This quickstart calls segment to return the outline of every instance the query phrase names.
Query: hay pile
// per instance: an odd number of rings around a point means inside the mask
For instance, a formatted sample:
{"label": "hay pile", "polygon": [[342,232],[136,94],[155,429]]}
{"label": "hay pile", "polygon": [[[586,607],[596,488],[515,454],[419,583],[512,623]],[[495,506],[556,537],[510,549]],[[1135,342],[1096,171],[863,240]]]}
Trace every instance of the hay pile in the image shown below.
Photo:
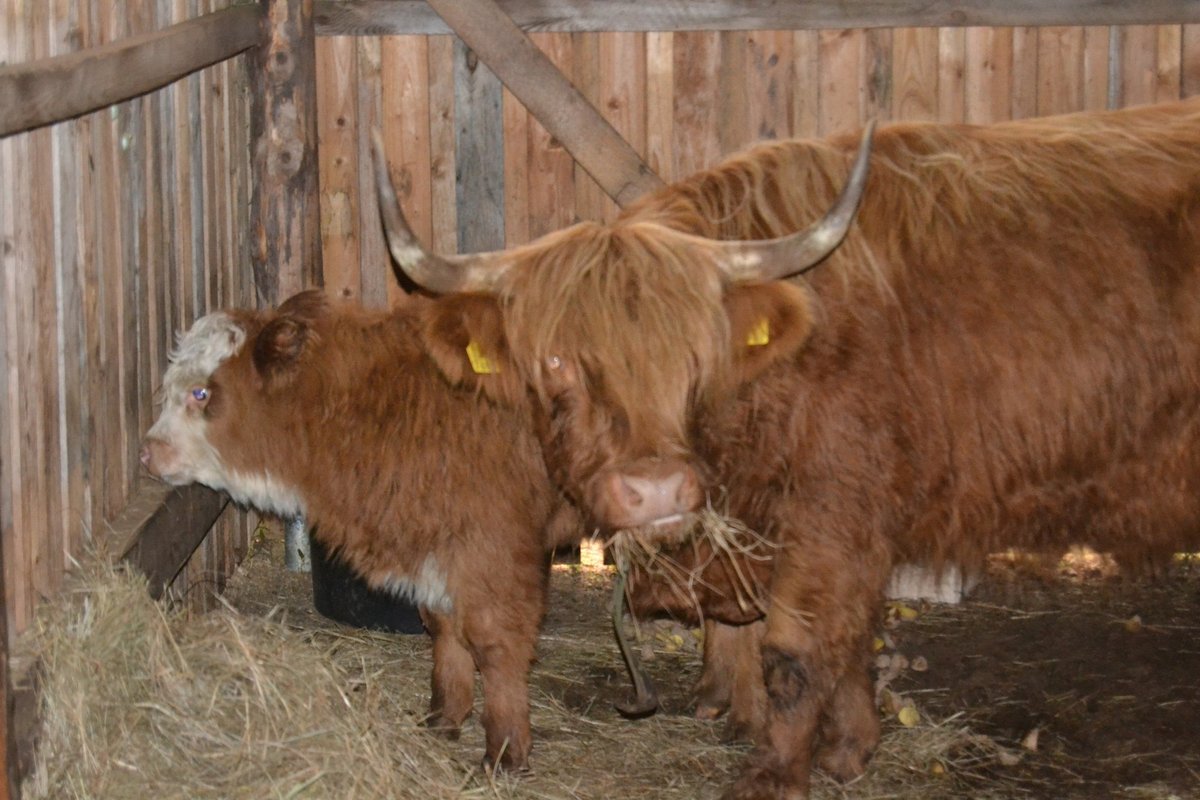
{"label": "hay pile", "polygon": [[[262,572],[264,603],[234,598],[244,613],[228,608],[191,620],[148,599],[143,580],[112,570],[100,560],[82,566],[72,588],[44,610],[31,640],[43,663],[43,728],[35,772],[25,787],[26,797],[158,800],[164,798],[435,798],[688,800],[717,797],[733,780],[747,748],[721,743],[722,724],[691,719],[686,706],[698,667],[698,653],[657,647],[649,667],[664,696],[664,710],[656,717],[632,723],[619,718],[611,703],[629,690],[604,613],[612,573],[608,568],[555,568],[549,615],[532,678],[534,749],[531,774],[490,779],[478,769],[484,738],[476,716],[467,722],[457,743],[435,738],[417,725],[428,701],[430,649],[427,637],[367,633],[302,615],[296,610],[312,604],[306,594],[283,600],[290,578],[271,554],[254,554],[241,572]],[[999,745],[976,735],[959,719],[939,726],[924,720],[911,729],[889,724],[880,750],[865,778],[846,788],[818,777],[813,798],[941,798],[1014,796],[993,787]]]}
{"label": "hay pile", "polygon": [[41,615],[34,633],[43,668],[43,726],[35,772],[25,788],[27,798],[446,798],[463,796],[469,772],[438,751],[439,742],[393,711],[378,687],[334,664],[315,641],[270,619],[248,618],[227,610],[190,621],[150,600],[143,578],[113,570],[95,559],[79,573],[73,589]]}

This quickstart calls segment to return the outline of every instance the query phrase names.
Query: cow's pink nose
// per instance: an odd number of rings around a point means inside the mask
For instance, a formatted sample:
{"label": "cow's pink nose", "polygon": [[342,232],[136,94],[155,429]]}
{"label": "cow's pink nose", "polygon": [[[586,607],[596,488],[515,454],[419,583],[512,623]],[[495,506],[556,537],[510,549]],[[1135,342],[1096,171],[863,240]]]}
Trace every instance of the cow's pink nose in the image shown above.
{"label": "cow's pink nose", "polygon": [[610,496],[615,516],[616,527],[634,527],[664,520],[692,510],[699,504],[700,495],[695,474],[690,468],[678,461],[664,462],[651,462],[650,466],[633,471],[614,473],[610,479]]}
{"label": "cow's pink nose", "polygon": [[151,459],[151,452],[148,444],[143,443],[139,452],[139,459],[142,465],[148,467]]}

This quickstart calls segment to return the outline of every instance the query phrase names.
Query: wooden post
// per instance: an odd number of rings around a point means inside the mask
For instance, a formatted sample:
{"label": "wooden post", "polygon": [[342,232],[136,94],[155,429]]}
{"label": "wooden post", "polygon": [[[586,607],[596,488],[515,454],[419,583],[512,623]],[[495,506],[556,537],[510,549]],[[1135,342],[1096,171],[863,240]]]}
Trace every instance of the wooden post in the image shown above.
{"label": "wooden post", "polygon": [[300,289],[322,285],[317,149],[315,40],[312,14],[313,0],[260,0],[264,9],[262,43],[251,61],[251,82],[254,87],[251,115],[254,181],[251,200],[252,262],[258,302],[261,307],[273,306]]}

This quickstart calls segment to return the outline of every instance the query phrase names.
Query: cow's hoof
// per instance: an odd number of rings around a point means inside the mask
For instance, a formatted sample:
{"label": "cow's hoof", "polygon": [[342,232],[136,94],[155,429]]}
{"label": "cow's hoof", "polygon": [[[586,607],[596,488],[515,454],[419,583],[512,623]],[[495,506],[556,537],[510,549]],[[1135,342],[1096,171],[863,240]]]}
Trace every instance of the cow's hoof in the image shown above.
{"label": "cow's hoof", "polygon": [[757,743],[759,727],[758,722],[731,715],[728,719],[721,738],[724,743]]}
{"label": "cow's hoof", "polygon": [[784,777],[775,770],[765,766],[752,764],[746,768],[730,790],[723,796],[723,800],[805,800],[809,797],[807,782],[799,784]]}
{"label": "cow's hoof", "polygon": [[482,763],[482,768],[490,775],[495,775],[500,773],[519,776],[531,774],[527,756],[518,758],[510,757],[509,753],[505,752],[498,759],[492,754],[485,754]]}
{"label": "cow's hoof", "polygon": [[427,729],[433,734],[445,739],[452,741],[457,741],[460,737],[460,725],[452,722],[439,714],[433,714],[425,719],[424,724]]}
{"label": "cow's hoof", "polygon": [[862,776],[874,752],[874,748],[865,746],[855,743],[844,743],[834,747],[820,747],[817,756],[817,765],[825,774],[842,783],[848,783]]}
{"label": "cow's hoof", "polygon": [[698,701],[694,714],[696,719],[704,721],[709,721],[717,719],[725,713],[727,709],[727,704],[725,705],[703,701]]}

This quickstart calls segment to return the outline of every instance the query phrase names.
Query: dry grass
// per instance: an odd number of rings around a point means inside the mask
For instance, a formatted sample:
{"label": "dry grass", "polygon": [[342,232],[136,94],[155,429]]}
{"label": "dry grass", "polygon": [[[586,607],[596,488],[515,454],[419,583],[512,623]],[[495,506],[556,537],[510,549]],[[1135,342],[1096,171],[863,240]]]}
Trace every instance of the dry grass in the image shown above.
{"label": "dry grass", "polygon": [[[148,599],[143,581],[94,562],[80,568],[72,589],[48,607],[31,635],[45,667],[41,748],[26,797],[49,798],[554,798],[653,798],[667,800],[717,797],[732,780],[746,748],[720,742],[721,725],[696,721],[685,712],[689,685],[698,666],[695,650],[656,651],[649,667],[668,701],[665,712],[649,720],[625,722],[611,706],[628,691],[604,613],[610,577],[608,569],[556,568],[550,614],[533,677],[534,772],[491,779],[476,767],[483,750],[482,729],[472,718],[456,743],[433,737],[417,725],[427,700],[430,653],[427,638],[355,631],[277,606],[283,572],[270,558],[255,557],[243,570],[269,570],[265,603],[242,599],[243,614],[229,608],[193,620]],[[957,718],[941,725],[923,721],[911,729],[889,724],[881,749],[865,778],[846,788],[818,778],[815,798],[955,798],[965,796],[1019,797],[1022,792],[980,790],[976,775],[995,765],[1002,749]]]}

